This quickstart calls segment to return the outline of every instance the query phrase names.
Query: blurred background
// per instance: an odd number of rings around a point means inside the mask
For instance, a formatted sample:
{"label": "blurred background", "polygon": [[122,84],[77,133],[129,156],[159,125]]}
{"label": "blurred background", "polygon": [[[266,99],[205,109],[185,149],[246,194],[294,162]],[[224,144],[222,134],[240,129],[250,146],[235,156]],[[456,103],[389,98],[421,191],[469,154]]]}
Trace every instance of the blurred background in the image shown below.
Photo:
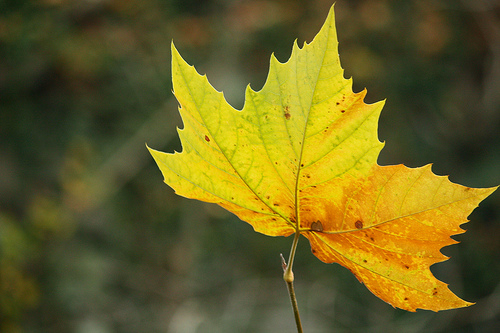
{"label": "blurred background", "polygon": [[[292,238],[271,238],[254,232],[252,228],[221,208],[176,196],[165,184],[144,143],[163,151],[181,150],[175,127],[182,126],[171,90],[170,44],[173,39],[182,55],[212,82],[237,109],[242,107],[246,84],[260,90],[265,80],[272,51],[281,62],[288,59],[293,41],[310,41],[320,28],[333,1],[273,0],[0,0],[0,331],[8,333],[26,332],[295,332],[294,322],[282,274],[279,253],[289,254]],[[403,164],[414,167],[432,163],[434,172],[466,186],[487,187],[500,184],[500,4],[494,0],[468,0],[456,1],[338,0],[335,7],[341,59],[347,77],[353,77],[355,92],[368,88],[367,103],[388,98],[380,122],[380,139],[387,142],[378,164]],[[453,259],[432,267],[433,272],[462,298],[478,303],[473,307],[436,313],[424,310],[411,313],[394,309],[371,294],[351,273],[339,265],[325,265],[312,255],[307,241],[302,237],[294,268],[298,300],[305,332],[500,332],[500,192],[496,192],[472,213],[466,234],[454,237],[462,242],[442,250]]]}

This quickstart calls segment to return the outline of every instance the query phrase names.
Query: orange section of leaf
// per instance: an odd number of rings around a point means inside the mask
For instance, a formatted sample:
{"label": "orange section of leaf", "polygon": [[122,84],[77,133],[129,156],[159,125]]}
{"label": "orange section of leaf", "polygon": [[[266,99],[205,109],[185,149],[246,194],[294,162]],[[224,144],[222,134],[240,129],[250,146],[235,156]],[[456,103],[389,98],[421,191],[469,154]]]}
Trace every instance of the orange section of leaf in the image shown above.
{"label": "orange section of leaf", "polygon": [[[446,177],[433,175],[430,165],[419,168],[408,168],[402,165],[392,166],[374,166],[370,175],[363,179],[345,178],[303,190],[302,206],[300,218],[302,229],[310,225],[310,231],[302,232],[310,241],[313,253],[321,260],[327,263],[337,262],[347,268],[377,296],[396,307],[411,311],[421,308],[435,311],[468,306],[473,304],[462,300],[452,293],[445,284],[434,277],[429,266],[447,259],[440,251],[442,247],[456,243],[450,236],[465,232],[459,226],[467,221],[467,217],[476,206],[496,189],[475,189],[452,183]],[[333,198],[328,194],[340,188],[339,198]],[[318,230],[311,224],[320,222],[323,230]]]}

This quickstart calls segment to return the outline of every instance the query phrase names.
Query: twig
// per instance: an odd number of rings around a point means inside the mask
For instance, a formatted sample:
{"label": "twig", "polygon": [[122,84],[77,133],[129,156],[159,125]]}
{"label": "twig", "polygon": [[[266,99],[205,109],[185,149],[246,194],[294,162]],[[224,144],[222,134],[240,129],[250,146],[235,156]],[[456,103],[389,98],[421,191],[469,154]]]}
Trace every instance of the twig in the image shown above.
{"label": "twig", "polygon": [[299,312],[293,283],[294,279],[294,275],[292,269],[293,262],[295,253],[297,246],[298,240],[301,233],[297,230],[293,241],[291,250],[288,265],[286,262],[282,254],[280,254],[282,262],[282,265],[284,272],[283,278],[286,283],[288,292],[290,297],[292,307],[294,315],[298,333],[303,333],[303,331]]}

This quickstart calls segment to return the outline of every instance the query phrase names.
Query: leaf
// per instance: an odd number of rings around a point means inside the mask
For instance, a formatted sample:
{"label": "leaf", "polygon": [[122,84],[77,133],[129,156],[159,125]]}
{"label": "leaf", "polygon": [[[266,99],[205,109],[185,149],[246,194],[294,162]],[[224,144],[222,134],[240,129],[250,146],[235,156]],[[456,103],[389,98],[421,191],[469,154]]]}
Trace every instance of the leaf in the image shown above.
{"label": "leaf", "polygon": [[435,311],[472,305],[452,293],[445,284],[431,275],[430,266],[447,259],[440,251],[442,247],[456,243],[450,236],[464,232],[460,227],[474,208],[497,188],[478,189],[466,187],[450,182],[447,177],[433,175],[430,165],[419,168],[409,168],[402,165],[377,166],[377,158],[384,144],[378,141],[377,124],[384,103],[364,104],[365,91],[353,93],[351,79],[344,79],[338,53],[333,6],[324,25],[312,42],[300,48],[294,43],[291,58],[285,63],[280,63],[272,55],[268,78],[262,90],[257,92],[247,87],[242,111],[236,110],[209,84],[208,80],[185,62],[172,44],[172,72],[174,93],[179,103],[184,129],[177,129],[184,151],[171,154],[150,149],[168,185],[182,196],[218,204],[252,225],[255,231],[272,236],[285,236],[299,232],[310,241],[313,254],[326,263],[339,263],[348,269],[377,296],[396,307],[411,311],[421,308]]}

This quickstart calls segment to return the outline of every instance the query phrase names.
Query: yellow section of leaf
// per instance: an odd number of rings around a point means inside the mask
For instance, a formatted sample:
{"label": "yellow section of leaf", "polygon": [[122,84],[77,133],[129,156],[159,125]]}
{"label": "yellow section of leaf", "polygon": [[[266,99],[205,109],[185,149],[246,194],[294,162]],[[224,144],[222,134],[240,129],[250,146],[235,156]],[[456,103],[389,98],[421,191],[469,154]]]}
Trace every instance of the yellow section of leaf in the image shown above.
{"label": "yellow section of leaf", "polygon": [[180,195],[221,205],[252,225],[256,231],[272,236],[292,234],[297,226],[297,188],[324,182],[347,173],[360,176],[366,173],[375,162],[383,144],[377,140],[377,122],[383,103],[368,105],[362,102],[366,92],[354,94],[352,90],[352,81],[344,79],[337,49],[338,44],[332,11],[321,31],[311,44],[307,44],[300,50],[295,42],[290,60],[283,65],[272,56],[268,79],[261,91],[257,92],[248,87],[243,111],[234,110],[225,100],[222,93],[215,90],[204,76],[199,75],[194,68],[185,62],[172,44],[172,69],[174,93],[179,102],[184,129],[178,130],[183,149],[182,153],[168,154],[150,149],[161,170],[166,182]]}
{"label": "yellow section of leaf", "polygon": [[258,93],[247,87],[243,111],[236,110],[226,102],[222,93],[215,90],[206,79],[184,61],[172,44],[172,69],[174,93],[179,102],[184,128],[178,130],[183,149],[181,153],[165,153],[150,149],[168,185],[181,196],[219,204],[253,226],[256,231],[272,236],[286,236],[298,231],[308,238],[316,256],[326,262],[336,262],[350,269],[373,293],[394,306],[413,311],[417,308],[436,310],[470,305],[451,293],[445,284],[432,277],[430,265],[447,259],[440,252],[441,247],[455,243],[449,236],[463,232],[459,227],[479,202],[495,189],[472,189],[453,184],[445,178],[434,175],[429,166],[412,170],[403,166],[379,167],[376,161],[383,144],[377,138],[377,124],[384,102],[368,105],[363,102],[366,91],[352,93],[352,80],[344,79],[338,55],[337,39],[332,8],[324,25],[312,42],[301,48],[294,42],[291,58],[285,63],[280,63],[272,55],[268,80]]}

